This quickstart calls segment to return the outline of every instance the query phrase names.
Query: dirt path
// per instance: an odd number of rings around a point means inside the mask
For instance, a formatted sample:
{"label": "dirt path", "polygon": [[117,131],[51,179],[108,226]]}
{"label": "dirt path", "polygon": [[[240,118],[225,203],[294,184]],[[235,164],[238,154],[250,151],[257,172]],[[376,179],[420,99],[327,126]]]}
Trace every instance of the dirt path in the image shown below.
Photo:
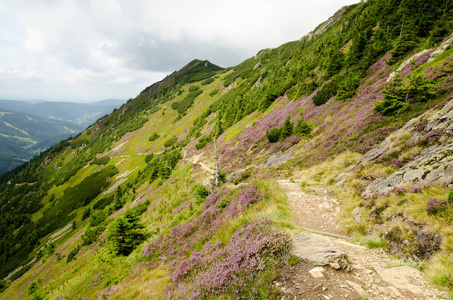
{"label": "dirt path", "polygon": [[296,181],[292,182],[288,180],[279,180],[278,182],[287,195],[289,202],[295,213],[295,224],[299,227],[337,234],[345,235],[345,234],[338,225],[336,214],[340,211],[339,202],[333,197],[329,195],[327,189],[321,188],[317,188],[312,192],[305,192],[300,189],[300,182]]}
{"label": "dirt path", "polygon": [[[407,265],[404,261],[391,258],[382,249],[370,249],[353,243],[345,239],[326,236],[334,245],[346,251],[352,272],[338,271],[328,266],[320,267],[309,261],[300,263],[286,268],[284,277],[275,283],[284,295],[282,299],[414,299],[448,299],[447,293],[438,290],[430,285],[423,277],[420,271]],[[339,211],[339,202],[327,192],[326,188],[315,188],[310,192],[301,191],[300,182],[293,182],[286,180],[278,180],[280,185],[287,195],[289,202],[295,213],[297,227],[337,234],[344,234],[338,226],[336,215]],[[315,246],[313,252],[317,251]]]}

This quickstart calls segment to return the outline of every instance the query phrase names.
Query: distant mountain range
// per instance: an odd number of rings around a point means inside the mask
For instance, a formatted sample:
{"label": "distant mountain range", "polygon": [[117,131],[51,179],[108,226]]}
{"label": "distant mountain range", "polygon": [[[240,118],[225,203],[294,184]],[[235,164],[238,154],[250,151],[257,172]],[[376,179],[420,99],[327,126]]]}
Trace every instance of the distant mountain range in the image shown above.
{"label": "distant mountain range", "polygon": [[4,110],[15,111],[27,114],[32,114],[42,118],[66,121],[86,127],[104,115],[110,113],[113,109],[121,106],[126,101],[117,99],[109,99],[96,102],[88,103],[60,102],[54,102],[38,100],[25,101],[7,100],[0,100],[0,110]]}
{"label": "distant mountain range", "polygon": [[90,124],[101,117],[109,113],[115,108],[119,107],[125,102],[122,100],[110,99],[92,103],[49,102],[40,100],[24,101],[0,100],[0,173],[7,171],[21,164],[40,152],[68,137],[76,135]]}

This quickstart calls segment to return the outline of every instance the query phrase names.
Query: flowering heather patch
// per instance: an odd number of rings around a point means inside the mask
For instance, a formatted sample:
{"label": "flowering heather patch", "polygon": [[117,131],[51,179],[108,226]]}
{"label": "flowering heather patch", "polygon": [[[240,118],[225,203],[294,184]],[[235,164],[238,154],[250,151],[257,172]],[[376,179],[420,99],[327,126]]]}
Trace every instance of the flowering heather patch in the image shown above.
{"label": "flowering heather patch", "polygon": [[428,123],[428,120],[427,119],[423,119],[421,120],[415,125],[415,129],[419,132],[424,131]]}
{"label": "flowering heather patch", "polygon": [[145,257],[155,257],[159,255],[163,255],[169,260],[181,257],[185,257],[187,250],[194,245],[206,241],[214,236],[221,227],[229,220],[233,219],[249,205],[261,200],[262,196],[258,190],[256,184],[252,183],[251,185],[236,197],[227,202],[225,206],[220,205],[223,199],[230,197],[230,191],[224,187],[216,190],[207,197],[204,204],[203,211],[200,215],[187,221],[172,227],[170,233],[161,235],[149,244],[145,249],[143,255]]}
{"label": "flowering heather patch", "polygon": [[441,134],[443,134],[441,130],[433,129],[435,130],[431,130],[425,137],[426,141],[429,143],[438,139],[443,135]]}
{"label": "flowering heather patch", "polygon": [[378,215],[380,215],[384,210],[388,208],[388,202],[386,202],[381,206],[376,206],[371,210],[371,214]]}
{"label": "flowering heather patch", "polygon": [[428,201],[426,209],[426,212],[433,215],[439,213],[443,211],[451,205],[447,200],[443,201],[441,201],[436,198],[433,198]]}
{"label": "flowering heather patch", "polygon": [[385,54],[380,60],[371,66],[368,71],[369,73],[374,74],[389,66],[388,65],[387,63],[390,58],[391,58],[391,54],[389,53]]}
{"label": "flowering heather patch", "polygon": [[251,204],[255,203],[261,200],[262,198],[261,194],[259,192],[255,183],[254,182],[239,196],[238,201],[240,206],[245,208],[246,207]]}
{"label": "flowering heather patch", "polygon": [[419,193],[423,188],[430,187],[430,184],[416,184],[418,185],[414,185],[409,188],[409,192],[414,193]]}
{"label": "flowering heather patch", "polygon": [[428,61],[430,54],[434,52],[437,49],[432,49],[428,51],[427,51],[421,55],[420,55],[412,60],[412,62],[403,67],[399,74],[403,77],[407,76],[408,75],[414,70],[423,64],[424,64]]}
{"label": "flowering heather patch", "polygon": [[302,138],[299,136],[292,136],[278,143],[277,143],[270,148],[269,153],[272,154],[282,151],[284,151],[290,148],[299,142]]}
{"label": "flowering heather patch", "polygon": [[404,165],[405,161],[404,159],[396,158],[392,160],[392,163],[391,163],[394,168],[400,168]]}
{"label": "flowering heather patch", "polygon": [[396,187],[392,189],[391,192],[392,192],[396,195],[403,195],[406,191],[406,189],[402,187]]}
{"label": "flowering heather patch", "polygon": [[289,238],[284,234],[271,230],[271,221],[266,218],[253,221],[237,230],[232,236],[230,241],[224,248],[219,241],[215,244],[207,243],[201,251],[194,250],[189,258],[177,260],[171,264],[172,278],[175,285],[165,293],[166,299],[216,299],[220,297],[238,299],[253,299],[262,298],[263,294],[272,289],[272,280],[275,276],[276,269],[282,265],[288,254],[290,246]]}

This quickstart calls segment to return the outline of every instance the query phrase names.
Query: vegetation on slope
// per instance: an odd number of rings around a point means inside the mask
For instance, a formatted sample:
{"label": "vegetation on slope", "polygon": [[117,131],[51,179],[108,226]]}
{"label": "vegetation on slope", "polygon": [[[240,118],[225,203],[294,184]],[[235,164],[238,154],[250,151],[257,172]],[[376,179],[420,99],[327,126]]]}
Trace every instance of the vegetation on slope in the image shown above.
{"label": "vegetation on slope", "polygon": [[[392,81],[387,82],[390,73],[416,52],[432,47],[452,31],[453,3],[441,1],[370,0],[347,8],[342,18],[317,37],[308,36],[275,49],[264,50],[236,67],[224,70],[206,61],[197,60],[150,87],[111,114],[100,119],[78,137],[61,142],[24,165],[0,177],[0,276],[4,278],[17,267],[32,261],[42,249],[47,251],[34,266],[30,264],[8,279],[15,280],[5,292],[6,297],[21,298],[29,285],[32,296],[65,297],[100,295],[107,297],[227,298],[238,292],[242,298],[277,298],[278,294],[272,282],[288,258],[288,232],[292,232],[291,217],[285,197],[270,177],[291,174],[297,167],[305,169],[346,150],[365,152],[384,139],[387,134],[430,107],[443,102],[452,93],[450,73],[452,49],[427,64],[428,56],[420,56]],[[194,161],[204,152],[205,157],[214,157],[212,141],[219,136],[217,143],[221,168],[231,174],[240,169],[266,161],[269,156],[296,145],[292,160],[276,169],[250,169],[234,180],[237,186],[227,183],[211,191],[205,180],[210,167]],[[360,180],[351,177],[344,195],[353,204],[360,205]],[[312,179],[333,186],[334,171],[316,169]],[[411,208],[398,204],[400,195],[388,195],[389,199],[375,200],[380,215],[386,200],[389,207]],[[38,267],[56,274],[35,281]],[[444,214],[429,214],[428,218],[446,226]],[[153,291],[135,288],[145,284],[153,285]],[[350,226],[350,230],[363,233],[365,228]],[[59,238],[52,237],[57,228],[63,230]],[[414,202],[422,203],[415,192]],[[255,287],[246,284],[254,278]],[[388,163],[379,172],[387,172]]]}

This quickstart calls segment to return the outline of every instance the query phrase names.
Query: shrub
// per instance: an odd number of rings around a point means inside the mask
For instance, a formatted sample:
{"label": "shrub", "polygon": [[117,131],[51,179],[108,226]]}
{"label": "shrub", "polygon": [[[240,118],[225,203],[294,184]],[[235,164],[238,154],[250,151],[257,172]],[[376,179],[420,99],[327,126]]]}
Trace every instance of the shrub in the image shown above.
{"label": "shrub", "polygon": [[202,85],[207,85],[213,82],[214,80],[214,78],[210,77],[212,78],[209,78],[201,82]]}
{"label": "shrub", "polygon": [[176,110],[180,115],[183,115],[193,104],[196,97],[200,95],[203,91],[202,89],[201,89],[197,86],[191,86],[189,89],[189,94],[182,100],[177,102],[173,102],[171,105],[172,109]]}
{"label": "shrub", "polygon": [[31,295],[35,293],[38,289],[38,283],[35,281],[34,281],[29,284],[27,289],[28,295]]}
{"label": "shrub", "polygon": [[79,252],[82,246],[81,245],[77,245],[73,250],[71,250],[67,257],[67,258],[66,262],[68,263],[75,259],[76,256]]}
{"label": "shrub", "polygon": [[269,141],[269,142],[274,143],[280,140],[281,132],[280,128],[274,128],[266,132],[266,136]]}
{"label": "shrub", "polygon": [[298,135],[307,135],[311,133],[312,129],[309,123],[305,121],[301,121],[295,126],[294,131],[294,133]]}
{"label": "shrub", "polygon": [[154,132],[149,138],[150,143],[151,142],[157,140],[160,136],[160,135]]}
{"label": "shrub", "polygon": [[196,145],[196,149],[202,149],[205,145],[211,141],[212,141],[212,136],[203,136],[203,137],[199,139],[199,143]]}
{"label": "shrub", "polygon": [[175,136],[172,137],[165,142],[164,145],[167,148],[172,146],[177,142],[178,138]]}
{"label": "shrub", "polygon": [[149,163],[154,157],[154,154],[152,153],[147,155],[146,155],[145,159],[145,163]]}
{"label": "shrub", "polygon": [[93,165],[105,165],[109,162],[110,158],[108,156],[104,156],[99,158],[94,158],[90,164]]}
{"label": "shrub", "polygon": [[86,208],[88,209],[85,209],[82,215],[82,221],[88,218],[89,216],[90,218],[91,212],[91,208]]}
{"label": "shrub", "polygon": [[287,118],[283,124],[282,125],[280,129],[280,139],[282,139],[283,140],[292,135],[293,131],[293,125],[290,121],[290,117],[287,117]]}
{"label": "shrub", "polygon": [[212,97],[216,95],[219,91],[220,90],[216,89],[212,91],[209,95]]}
{"label": "shrub", "polygon": [[429,214],[434,215],[444,211],[449,206],[449,202],[447,201],[441,201],[435,198],[433,198],[429,200],[427,204],[426,211]]}
{"label": "shrub", "polygon": [[193,191],[194,193],[197,197],[205,199],[208,195],[209,197],[209,190],[202,184],[198,184],[194,187]]}
{"label": "shrub", "polygon": [[93,204],[93,209],[94,209],[98,210],[103,209],[113,201],[113,196],[109,196],[111,197],[102,198],[97,201]]}

